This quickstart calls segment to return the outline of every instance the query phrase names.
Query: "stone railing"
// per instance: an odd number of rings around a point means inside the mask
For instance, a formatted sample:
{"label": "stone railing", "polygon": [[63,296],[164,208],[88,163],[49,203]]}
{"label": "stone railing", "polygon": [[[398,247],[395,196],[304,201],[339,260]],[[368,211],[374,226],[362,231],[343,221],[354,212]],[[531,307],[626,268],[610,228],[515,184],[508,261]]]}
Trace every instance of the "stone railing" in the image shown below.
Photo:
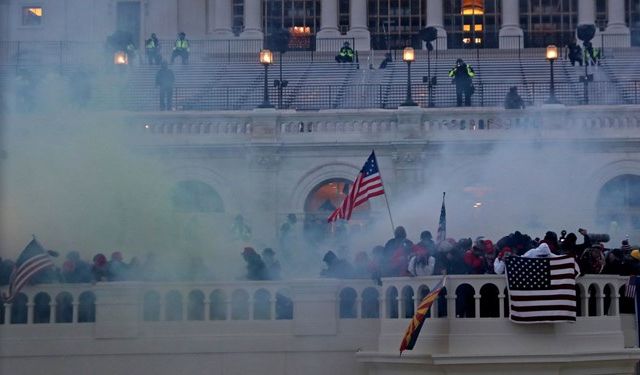
{"label": "stone railing", "polygon": [[524,110],[506,110],[495,108],[432,109],[412,108],[402,108],[398,110],[336,110],[313,112],[303,112],[264,110],[230,112],[148,113],[128,116],[127,121],[138,135],[140,143],[174,143],[183,140],[192,143],[228,143],[254,141],[278,141],[307,142],[328,141],[349,143],[370,140],[392,140],[425,139],[446,141],[463,139],[476,140],[533,138],[540,139],[585,139],[634,138],[640,128],[640,112],[636,106],[583,106],[578,108],[560,107],[531,108]]}

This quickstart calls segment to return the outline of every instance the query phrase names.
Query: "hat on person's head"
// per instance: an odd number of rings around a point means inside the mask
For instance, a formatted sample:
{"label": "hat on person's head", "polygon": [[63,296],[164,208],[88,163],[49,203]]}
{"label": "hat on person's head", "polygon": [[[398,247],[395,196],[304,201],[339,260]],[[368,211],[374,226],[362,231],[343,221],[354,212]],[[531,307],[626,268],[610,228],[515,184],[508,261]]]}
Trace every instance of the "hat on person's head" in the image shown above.
{"label": "hat on person's head", "polygon": [[465,62],[460,58],[459,57],[456,61],[456,64],[460,64]]}
{"label": "hat on person's head", "polygon": [[255,255],[257,254],[253,248],[251,247],[245,247],[243,250],[242,255],[244,256]]}
{"label": "hat on person's head", "polygon": [[423,239],[430,240],[432,239],[432,235],[430,231],[426,230],[422,232],[421,232],[420,236],[421,240]]}
{"label": "hat on person's head", "polygon": [[636,249],[635,249],[631,251],[630,256],[636,260],[639,260],[640,262],[640,250]]}
{"label": "hat on person's head", "polygon": [[323,261],[328,263],[336,259],[337,259],[337,257],[333,251],[329,251],[324,255],[323,260]]}

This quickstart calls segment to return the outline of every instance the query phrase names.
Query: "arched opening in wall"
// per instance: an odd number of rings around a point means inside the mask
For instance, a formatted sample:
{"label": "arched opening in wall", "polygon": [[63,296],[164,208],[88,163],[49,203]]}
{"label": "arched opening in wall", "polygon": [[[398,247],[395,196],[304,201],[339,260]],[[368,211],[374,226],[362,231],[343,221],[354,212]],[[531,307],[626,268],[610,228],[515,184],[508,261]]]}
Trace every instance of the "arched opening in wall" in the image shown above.
{"label": "arched opening in wall", "polygon": [[[419,305],[425,297],[429,294],[430,290],[428,286],[424,285],[419,285],[416,300],[416,304]],[[437,300],[436,300],[429,309],[426,314],[425,317],[431,317],[432,313],[433,310],[437,310],[438,308],[437,304]]]}
{"label": "arched opening in wall", "polygon": [[412,318],[414,314],[415,309],[414,294],[413,288],[409,286],[405,286],[402,290],[402,296],[401,301],[403,314],[401,315],[405,318]]}
{"label": "arched opening in wall", "polygon": [[148,292],[144,295],[143,302],[143,321],[160,321],[160,297],[158,293],[151,291],[153,292]]}
{"label": "arched opening in wall", "polygon": [[55,319],[56,323],[71,323],[73,320],[73,298],[71,294],[67,292],[62,292],[56,296],[56,303],[55,312],[56,310]]}
{"label": "arched opening in wall", "polygon": [[386,311],[386,318],[391,319],[397,319],[399,315],[398,312],[398,291],[395,287],[391,287],[386,290],[385,302],[387,306]]}
{"label": "arched opening in wall", "polygon": [[604,315],[608,316],[613,315],[611,310],[612,302],[612,296],[614,295],[615,291],[615,290],[612,285],[608,284],[607,284],[604,289],[603,294],[604,297],[603,302],[603,315]]}
{"label": "arched opening in wall", "polygon": [[95,322],[96,310],[95,305],[96,301],[96,297],[94,293],[89,291],[87,291],[80,294],[79,298],[78,311],[78,323]]}
{"label": "arched opening in wall", "polygon": [[271,302],[270,300],[271,296],[269,292],[265,289],[261,289],[254,292],[253,309],[253,320],[267,320],[271,319]]}
{"label": "arched opening in wall", "polygon": [[345,243],[347,238],[355,236],[365,228],[370,218],[370,205],[368,201],[353,210],[352,216],[347,225],[345,221],[339,220],[333,224],[327,223],[327,219],[334,210],[341,205],[348,193],[352,183],[349,180],[337,178],[326,180],[315,186],[306,198],[304,210],[305,214],[304,225],[303,227],[305,239],[310,243],[317,246],[325,244],[329,240]]}
{"label": "arched opening in wall", "polygon": [[187,317],[188,320],[204,320],[204,293],[199,290],[193,290],[188,294]]}
{"label": "arched opening in wall", "polygon": [[287,289],[279,289],[276,294],[276,319],[282,319],[286,320],[293,319],[293,302],[291,298],[291,292]]}
{"label": "arched opening in wall", "polygon": [[622,285],[618,291],[619,310],[620,314],[635,314],[635,303],[634,298],[627,297],[626,292],[626,285]]}
{"label": "arched opening in wall", "polygon": [[609,231],[615,231],[632,232],[640,230],[640,175],[625,174],[615,177],[604,184],[599,193],[597,201],[597,223],[603,227],[609,228]]}
{"label": "arched opening in wall", "polygon": [[345,288],[341,290],[339,297],[340,301],[339,306],[339,314],[340,318],[346,319],[350,319],[357,318],[356,309],[356,303],[357,295],[356,291],[352,288]]}
{"label": "arched opening in wall", "polygon": [[597,316],[597,309],[598,289],[595,284],[591,284],[588,289],[588,316]]}
{"label": "arched opening in wall", "polygon": [[442,317],[447,317],[448,315],[448,311],[447,296],[448,292],[446,288],[447,287],[443,287],[438,296],[437,303],[438,308],[437,311],[437,317],[441,318]]}
{"label": "arched opening in wall", "polygon": [[227,304],[226,297],[223,291],[219,290],[214,290],[210,295],[209,320],[225,320],[226,316]]}
{"label": "arched opening in wall", "polygon": [[246,291],[242,290],[235,290],[232,295],[231,302],[231,320],[249,320],[249,295]]}
{"label": "arched opening in wall", "polygon": [[5,308],[4,303],[0,303],[0,324],[5,324],[5,319],[6,321],[5,314]]}
{"label": "arched opening in wall", "polygon": [[51,301],[51,297],[47,293],[41,292],[36,294],[34,298],[33,323],[37,324],[46,323],[50,323],[51,311],[51,307],[50,305]]}
{"label": "arched opening in wall", "polygon": [[10,310],[11,318],[11,324],[26,324],[27,322],[28,309],[27,306],[28,298],[24,293],[19,293],[13,300],[11,304]]}
{"label": "arched opening in wall", "polygon": [[480,292],[481,297],[480,300],[480,317],[490,317],[494,318],[499,317],[500,303],[498,295],[499,295],[499,291],[498,287],[493,284],[486,284],[481,287]]}
{"label": "arched opening in wall", "polygon": [[475,318],[475,301],[474,297],[475,291],[471,285],[467,284],[461,284],[456,290],[456,317],[461,318]]}
{"label": "arched opening in wall", "polygon": [[583,316],[584,312],[582,306],[583,308],[582,298],[583,294],[584,294],[582,289],[584,289],[578,284],[577,283],[575,287],[576,293],[576,316]]}
{"label": "arched opening in wall", "polygon": [[182,310],[183,302],[181,292],[175,291],[169,291],[165,296],[165,321],[180,321],[183,319]]}
{"label": "arched opening in wall", "polygon": [[510,302],[509,297],[508,288],[505,288],[504,291],[504,296],[505,294],[503,305],[504,313],[504,317],[507,317],[507,319],[510,315]]}
{"label": "arched opening in wall", "polygon": [[178,212],[185,213],[215,213],[213,212],[224,213],[224,208],[221,197],[215,189],[209,185],[203,182],[195,180],[185,180],[177,183],[172,192],[171,196],[174,209]]}
{"label": "arched opening in wall", "polygon": [[362,293],[362,303],[361,310],[362,308],[361,316],[366,319],[370,318],[375,319],[379,318],[380,305],[379,302],[379,293],[377,289],[370,287],[365,289]]}

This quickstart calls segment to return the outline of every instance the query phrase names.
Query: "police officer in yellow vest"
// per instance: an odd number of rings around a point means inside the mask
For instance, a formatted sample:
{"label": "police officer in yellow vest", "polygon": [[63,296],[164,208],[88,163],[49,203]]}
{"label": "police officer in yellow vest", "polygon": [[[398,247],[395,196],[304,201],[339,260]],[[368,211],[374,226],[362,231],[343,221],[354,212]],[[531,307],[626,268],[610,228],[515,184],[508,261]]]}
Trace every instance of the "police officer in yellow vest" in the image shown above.
{"label": "police officer in yellow vest", "polygon": [[160,65],[162,59],[161,58],[159,50],[160,50],[160,45],[155,33],[152,33],[150,38],[145,41],[145,50],[149,65]]}
{"label": "police officer in yellow vest", "polygon": [[179,37],[176,41],[172,54],[171,61],[172,65],[177,56],[180,56],[182,59],[182,64],[188,64],[189,54],[189,43],[187,39],[186,41],[186,36],[184,32],[179,33]]}
{"label": "police officer in yellow vest", "polygon": [[471,106],[471,96],[474,91],[472,80],[475,76],[475,73],[473,69],[461,59],[457,59],[456,64],[448,73],[449,77],[452,78],[456,86],[456,96],[457,106],[462,106],[462,97],[464,94],[464,102],[465,106]]}
{"label": "police officer in yellow vest", "polygon": [[340,63],[345,62],[353,62],[354,52],[352,48],[350,47],[350,43],[346,40],[343,45],[344,46],[340,48],[339,53],[335,58],[336,61]]}

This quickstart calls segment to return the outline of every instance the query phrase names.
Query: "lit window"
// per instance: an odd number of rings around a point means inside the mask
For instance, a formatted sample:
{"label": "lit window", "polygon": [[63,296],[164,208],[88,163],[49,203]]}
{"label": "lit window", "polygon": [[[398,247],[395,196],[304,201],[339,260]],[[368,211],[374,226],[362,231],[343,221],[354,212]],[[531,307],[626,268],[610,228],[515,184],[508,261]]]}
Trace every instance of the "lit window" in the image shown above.
{"label": "lit window", "polygon": [[463,38],[462,40],[464,44],[469,44],[471,42],[471,38]]}
{"label": "lit window", "polygon": [[467,24],[466,24],[464,25],[463,26],[463,31],[468,32],[471,30],[471,25]]}
{"label": "lit window", "polygon": [[42,24],[43,11],[42,7],[22,7],[22,26],[37,26]]}
{"label": "lit window", "polygon": [[477,31],[482,31],[483,29],[483,25],[481,24],[478,24],[474,25],[474,30]]}
{"label": "lit window", "polygon": [[482,38],[475,38],[475,44],[481,44],[482,42]]}
{"label": "lit window", "polygon": [[483,15],[484,13],[484,1],[482,0],[463,0],[462,9],[462,14],[465,15]]}

